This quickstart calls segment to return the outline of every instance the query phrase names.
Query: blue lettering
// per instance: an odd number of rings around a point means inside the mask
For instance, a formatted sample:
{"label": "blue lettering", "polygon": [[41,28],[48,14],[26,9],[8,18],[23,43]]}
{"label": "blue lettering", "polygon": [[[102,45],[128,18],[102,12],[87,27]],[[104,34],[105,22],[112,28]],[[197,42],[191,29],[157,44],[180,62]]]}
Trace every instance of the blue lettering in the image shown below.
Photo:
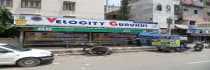
{"label": "blue lettering", "polygon": [[125,26],[129,26],[130,25],[126,23]]}
{"label": "blue lettering", "polygon": [[134,24],[130,24],[131,27],[134,27],[136,25]]}
{"label": "blue lettering", "polygon": [[66,20],[63,20],[63,24],[67,24]]}
{"label": "blue lettering", "polygon": [[138,24],[134,25],[137,27],[140,27],[140,25]]}
{"label": "blue lettering", "polygon": [[88,24],[87,23],[86,21],[80,21],[79,24],[84,25]]}
{"label": "blue lettering", "polygon": [[57,25],[58,24],[61,24],[61,20],[56,20]]}
{"label": "blue lettering", "polygon": [[97,25],[98,22],[91,22],[95,25]]}
{"label": "blue lettering", "polygon": [[70,24],[77,24],[77,21],[72,21],[74,20],[67,22]]}
{"label": "blue lettering", "polygon": [[147,27],[147,25],[145,24],[141,24],[141,27]]}
{"label": "blue lettering", "polygon": [[87,22],[89,23],[90,26],[91,24],[91,22]]}
{"label": "blue lettering", "polygon": [[121,23],[119,23],[119,26],[125,26]]}
{"label": "blue lettering", "polygon": [[105,22],[100,22],[101,24],[101,26],[103,26]]}
{"label": "blue lettering", "polygon": [[145,23],[145,27],[148,27],[147,23],[146,25]]}

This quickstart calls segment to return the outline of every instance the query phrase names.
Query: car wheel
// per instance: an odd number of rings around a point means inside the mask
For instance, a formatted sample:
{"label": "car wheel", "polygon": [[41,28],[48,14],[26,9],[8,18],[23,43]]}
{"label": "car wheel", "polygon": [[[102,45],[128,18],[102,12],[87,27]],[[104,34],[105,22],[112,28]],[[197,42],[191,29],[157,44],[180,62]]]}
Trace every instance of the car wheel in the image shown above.
{"label": "car wheel", "polygon": [[90,49],[89,52],[91,55],[95,55],[99,56],[110,55],[111,53],[111,52],[108,48],[104,47],[94,47]]}
{"label": "car wheel", "polygon": [[26,58],[19,60],[17,63],[18,66],[25,67],[32,67],[36,66],[40,64],[40,60],[37,58]]}

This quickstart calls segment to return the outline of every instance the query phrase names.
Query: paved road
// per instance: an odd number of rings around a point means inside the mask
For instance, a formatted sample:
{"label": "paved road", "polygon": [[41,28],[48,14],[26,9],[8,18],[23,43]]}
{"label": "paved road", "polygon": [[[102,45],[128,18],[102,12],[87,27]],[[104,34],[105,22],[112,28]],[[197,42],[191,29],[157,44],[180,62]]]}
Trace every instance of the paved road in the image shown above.
{"label": "paved road", "polygon": [[48,65],[44,65],[36,67],[28,68],[10,67],[6,66],[0,67],[1,68],[0,70],[209,70],[210,68],[210,49],[205,49],[204,51],[200,52],[190,52],[190,51],[179,53],[164,53],[148,51],[135,52],[123,53],[115,53],[111,55],[107,56],[94,56],[76,55],[56,56],[56,59],[54,63]]}

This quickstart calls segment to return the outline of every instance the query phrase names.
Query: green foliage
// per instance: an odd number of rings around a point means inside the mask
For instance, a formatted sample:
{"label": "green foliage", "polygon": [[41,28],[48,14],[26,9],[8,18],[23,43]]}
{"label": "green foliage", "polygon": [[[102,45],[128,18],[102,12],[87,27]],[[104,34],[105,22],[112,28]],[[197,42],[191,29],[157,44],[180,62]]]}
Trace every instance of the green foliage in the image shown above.
{"label": "green foliage", "polygon": [[0,35],[9,35],[15,31],[15,27],[13,26],[12,25],[13,21],[13,17],[11,12],[7,9],[4,7],[0,7]]}

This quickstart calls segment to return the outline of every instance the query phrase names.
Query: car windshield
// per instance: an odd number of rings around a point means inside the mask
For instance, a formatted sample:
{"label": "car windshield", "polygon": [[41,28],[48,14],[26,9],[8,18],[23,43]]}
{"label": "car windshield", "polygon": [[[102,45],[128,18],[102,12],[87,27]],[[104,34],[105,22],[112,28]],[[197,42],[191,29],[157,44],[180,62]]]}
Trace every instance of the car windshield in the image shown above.
{"label": "car windshield", "polygon": [[22,51],[20,52],[27,51],[31,50],[32,49],[18,47],[17,46],[9,45],[5,45],[2,47],[4,47],[17,51]]}

